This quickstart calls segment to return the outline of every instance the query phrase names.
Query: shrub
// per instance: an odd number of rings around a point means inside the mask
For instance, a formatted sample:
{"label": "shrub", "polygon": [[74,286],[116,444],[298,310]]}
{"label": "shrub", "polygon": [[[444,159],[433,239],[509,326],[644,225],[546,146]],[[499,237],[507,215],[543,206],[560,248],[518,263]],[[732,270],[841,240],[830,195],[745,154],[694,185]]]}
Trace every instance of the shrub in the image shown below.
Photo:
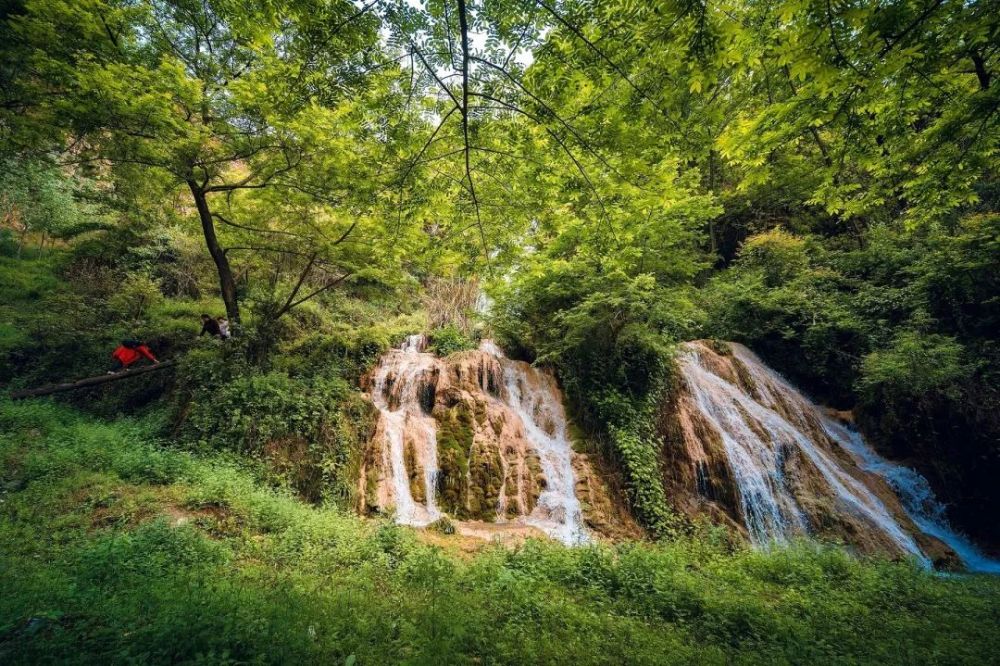
{"label": "shrub", "polygon": [[536,362],[554,365],[571,401],[575,419],[609,445],[602,453],[624,470],[630,501],[641,522],[657,536],[669,532],[674,520],[666,500],[658,465],[661,443],[655,435],[653,421],[654,408],[670,379],[671,342],[691,331],[698,316],[685,288],[663,288],[651,273],[631,277],[622,271],[594,272],[579,265],[554,262],[544,271],[523,276],[498,297],[493,325],[508,349],[528,351]]}
{"label": "shrub", "polygon": [[346,504],[352,503],[355,490],[354,481],[363,447],[370,437],[374,422],[373,407],[342,379],[321,376],[294,377],[280,371],[261,372],[223,359],[211,349],[190,353],[182,370],[186,398],[178,405],[181,437],[196,448],[233,451],[246,454],[266,464],[273,481],[291,488],[313,502],[327,497]]}
{"label": "shrub", "polygon": [[765,286],[773,288],[803,272],[809,265],[806,240],[785,231],[778,227],[771,230],[748,238],[741,247],[738,254],[740,264],[744,269],[760,270],[764,277]]}
{"label": "shrub", "polygon": [[449,324],[433,330],[429,336],[429,349],[440,356],[446,356],[456,352],[468,350],[477,348],[476,342],[455,325]]}
{"label": "shrub", "polygon": [[876,395],[895,395],[919,398],[937,395],[957,398],[960,384],[970,377],[971,370],[964,360],[964,349],[954,338],[935,334],[923,334],[913,331],[901,331],[894,339],[891,347],[868,354],[862,362],[862,375],[858,383],[858,389],[864,399],[874,400]]}
{"label": "shrub", "polygon": [[158,283],[145,274],[139,273],[130,273],[120,282],[107,306],[120,317],[123,321],[137,323],[146,311],[156,306],[163,299]]}
{"label": "shrub", "polygon": [[[485,547],[473,554],[466,539],[438,539],[449,548],[430,547],[412,530],[387,520],[367,521],[327,508],[310,506],[261,485],[244,469],[222,461],[217,454],[190,455],[158,445],[140,421],[100,422],[59,404],[0,402],[0,659],[4,664],[141,662],[244,663],[640,663],[923,663],[941,660],[979,664],[996,653],[1000,638],[995,629],[1000,586],[994,577],[934,576],[907,563],[857,559],[843,550],[803,542],[762,552],[687,537],[659,543],[596,544],[575,548],[533,539],[516,548]],[[150,457],[169,475],[129,474],[136,460]]]}

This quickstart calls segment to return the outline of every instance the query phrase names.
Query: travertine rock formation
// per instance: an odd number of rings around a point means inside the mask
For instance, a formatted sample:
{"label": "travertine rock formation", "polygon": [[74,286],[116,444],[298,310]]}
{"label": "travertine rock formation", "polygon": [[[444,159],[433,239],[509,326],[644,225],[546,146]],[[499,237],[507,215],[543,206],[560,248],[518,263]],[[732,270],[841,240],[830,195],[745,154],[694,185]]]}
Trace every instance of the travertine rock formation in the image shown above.
{"label": "travertine rock formation", "polygon": [[441,360],[423,351],[423,340],[415,335],[401,349],[390,351],[370,378],[368,390],[382,417],[361,474],[362,510],[395,510],[399,522],[424,526],[447,514],[453,519],[531,525],[566,543],[579,543],[596,534],[638,533],[634,523],[610,497],[608,489],[585,455],[572,451],[560,390],[551,374],[505,357],[488,341],[479,350],[459,352]]}

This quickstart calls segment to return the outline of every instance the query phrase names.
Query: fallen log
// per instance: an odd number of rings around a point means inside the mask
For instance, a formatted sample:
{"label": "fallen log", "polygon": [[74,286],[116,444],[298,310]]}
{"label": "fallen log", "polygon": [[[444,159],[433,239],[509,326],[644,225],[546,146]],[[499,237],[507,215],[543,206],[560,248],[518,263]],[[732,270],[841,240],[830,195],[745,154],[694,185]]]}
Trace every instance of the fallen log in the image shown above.
{"label": "fallen log", "polygon": [[42,396],[74,390],[116,381],[159,370],[175,365],[175,361],[170,360],[155,364],[122,371],[112,374],[107,374],[89,377],[66,383],[47,385],[39,388],[14,391],[10,393],[10,398],[16,400]]}

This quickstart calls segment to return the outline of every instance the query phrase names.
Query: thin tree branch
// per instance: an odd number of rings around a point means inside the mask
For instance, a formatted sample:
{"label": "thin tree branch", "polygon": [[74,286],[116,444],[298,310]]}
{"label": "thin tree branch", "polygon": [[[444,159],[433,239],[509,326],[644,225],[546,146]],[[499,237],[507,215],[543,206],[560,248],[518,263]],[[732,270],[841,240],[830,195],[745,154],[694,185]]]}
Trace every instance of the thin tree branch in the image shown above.
{"label": "thin tree branch", "polygon": [[484,228],[482,224],[480,209],[471,168],[469,129],[468,115],[469,109],[469,71],[470,55],[468,36],[468,26],[465,0],[457,0],[461,33],[462,57],[462,77],[463,83],[462,96],[462,124],[465,148],[464,154],[465,172],[469,185],[469,189],[475,209],[476,217],[488,270],[492,273],[492,266]]}
{"label": "thin tree branch", "polygon": [[272,320],[277,320],[291,308],[295,297],[299,292],[304,282],[314,267],[317,257],[317,253],[313,252],[304,268],[301,272],[297,281],[294,287],[291,291],[283,306],[272,316]]}
{"label": "thin tree branch", "polygon": [[309,237],[299,233],[281,230],[277,230],[248,226],[233,222],[229,220],[219,213],[212,211],[211,215],[217,219],[225,225],[257,233],[267,234],[286,235],[299,238],[309,239]]}

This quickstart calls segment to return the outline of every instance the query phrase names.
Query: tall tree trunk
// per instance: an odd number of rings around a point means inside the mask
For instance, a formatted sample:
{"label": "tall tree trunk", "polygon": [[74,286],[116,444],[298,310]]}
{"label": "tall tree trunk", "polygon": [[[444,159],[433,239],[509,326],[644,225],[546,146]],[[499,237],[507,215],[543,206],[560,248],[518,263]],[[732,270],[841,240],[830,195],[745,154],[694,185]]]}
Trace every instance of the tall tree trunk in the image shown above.
{"label": "tall tree trunk", "polygon": [[240,314],[235,280],[224,249],[220,246],[217,237],[213,218],[209,209],[205,192],[195,181],[189,179],[188,184],[196,204],[207,247],[215,263],[219,278],[221,294],[226,308],[227,318],[231,322],[234,334],[238,332],[240,321]]}

